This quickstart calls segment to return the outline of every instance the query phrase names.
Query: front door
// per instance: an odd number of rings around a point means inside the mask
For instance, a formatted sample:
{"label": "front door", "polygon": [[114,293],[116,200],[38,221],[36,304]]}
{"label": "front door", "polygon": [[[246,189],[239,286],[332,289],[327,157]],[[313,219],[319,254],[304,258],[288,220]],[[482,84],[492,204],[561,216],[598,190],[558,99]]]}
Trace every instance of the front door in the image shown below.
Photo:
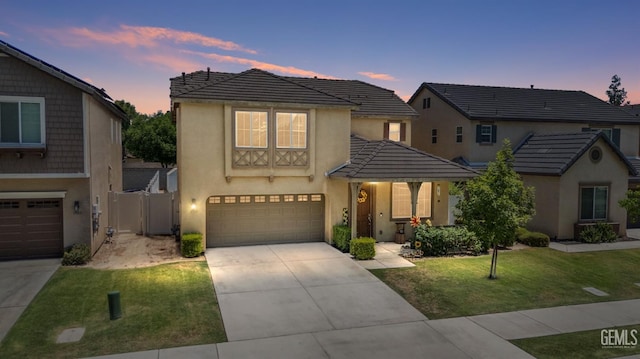
{"label": "front door", "polygon": [[357,195],[358,200],[357,213],[357,237],[372,237],[373,231],[373,217],[372,213],[373,199],[373,193],[371,184],[367,183],[363,183],[360,191]]}

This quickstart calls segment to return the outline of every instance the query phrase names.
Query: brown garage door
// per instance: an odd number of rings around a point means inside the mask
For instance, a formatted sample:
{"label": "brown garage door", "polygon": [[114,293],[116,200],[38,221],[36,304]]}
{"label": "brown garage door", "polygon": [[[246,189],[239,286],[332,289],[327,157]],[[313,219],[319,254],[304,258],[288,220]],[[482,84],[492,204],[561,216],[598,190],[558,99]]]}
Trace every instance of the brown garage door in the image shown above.
{"label": "brown garage door", "polygon": [[0,199],[0,260],[54,257],[61,257],[63,250],[63,242],[62,199]]}
{"label": "brown garage door", "polygon": [[324,196],[320,194],[292,194],[290,195],[215,196],[210,197],[207,202],[207,247],[305,242],[324,241]]}

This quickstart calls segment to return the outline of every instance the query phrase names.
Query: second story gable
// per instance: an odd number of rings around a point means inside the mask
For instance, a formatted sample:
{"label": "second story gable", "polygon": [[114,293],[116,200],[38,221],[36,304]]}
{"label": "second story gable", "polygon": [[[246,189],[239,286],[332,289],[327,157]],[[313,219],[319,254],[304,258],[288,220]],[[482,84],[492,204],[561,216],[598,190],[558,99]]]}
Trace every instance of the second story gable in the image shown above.
{"label": "second story gable", "polygon": [[116,148],[121,138],[120,123],[126,116],[111,100],[105,92],[0,40],[0,174],[20,176],[85,176],[90,172],[88,162],[88,139],[90,110],[103,113],[111,132],[106,135],[112,138],[111,144]]}
{"label": "second story gable", "polygon": [[463,85],[430,83],[423,83],[408,102],[419,114],[418,120],[414,121],[413,145],[418,148],[451,159],[464,156],[469,162],[485,162],[493,159],[503,139],[509,138],[514,146],[531,133],[550,133],[592,131],[602,131],[628,156],[637,156],[640,145],[640,119],[582,91],[572,91]]}

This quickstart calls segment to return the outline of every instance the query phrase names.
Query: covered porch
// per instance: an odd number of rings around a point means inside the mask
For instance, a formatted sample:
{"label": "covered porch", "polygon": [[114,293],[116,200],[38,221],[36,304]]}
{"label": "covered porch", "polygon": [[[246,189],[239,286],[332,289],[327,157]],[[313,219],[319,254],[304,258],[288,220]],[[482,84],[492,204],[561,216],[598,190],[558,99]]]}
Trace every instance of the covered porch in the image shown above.
{"label": "covered porch", "polygon": [[475,171],[458,164],[424,152],[398,142],[387,140],[371,141],[358,136],[351,135],[351,160],[326,174],[336,180],[349,182],[349,202],[348,215],[352,238],[368,236],[384,241],[392,241],[397,227],[402,223],[408,223],[411,217],[417,215],[424,219],[429,219],[436,225],[449,224],[451,215],[449,196],[449,182],[465,181],[478,175]]}

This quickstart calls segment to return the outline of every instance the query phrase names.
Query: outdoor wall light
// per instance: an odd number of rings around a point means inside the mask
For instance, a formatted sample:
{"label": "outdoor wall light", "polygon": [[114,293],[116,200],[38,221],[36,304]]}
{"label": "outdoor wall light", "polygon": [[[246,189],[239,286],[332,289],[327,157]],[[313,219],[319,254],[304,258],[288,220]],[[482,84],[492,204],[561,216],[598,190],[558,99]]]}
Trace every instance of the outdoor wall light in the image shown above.
{"label": "outdoor wall light", "polygon": [[436,193],[438,197],[439,197],[441,193],[441,189],[440,184],[437,184],[436,187]]}
{"label": "outdoor wall light", "polygon": [[194,198],[192,198],[191,209],[191,210],[195,210],[196,208],[196,199]]}
{"label": "outdoor wall light", "polygon": [[74,201],[73,210],[75,214],[79,214],[80,212],[80,202],[78,201]]}

